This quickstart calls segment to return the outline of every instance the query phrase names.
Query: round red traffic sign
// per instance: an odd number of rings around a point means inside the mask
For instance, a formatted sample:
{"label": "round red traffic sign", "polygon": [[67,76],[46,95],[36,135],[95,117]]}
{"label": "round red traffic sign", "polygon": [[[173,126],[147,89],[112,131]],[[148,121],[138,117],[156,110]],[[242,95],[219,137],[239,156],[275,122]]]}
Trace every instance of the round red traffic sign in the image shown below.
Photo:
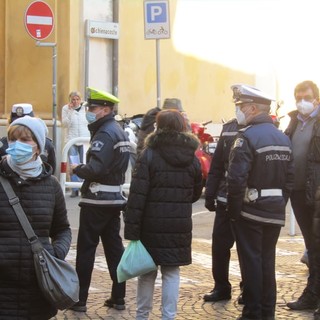
{"label": "round red traffic sign", "polygon": [[52,33],[54,26],[54,20],[53,13],[49,5],[42,1],[35,1],[30,4],[25,13],[25,26],[27,31],[31,37],[37,40],[42,40],[48,37]]}

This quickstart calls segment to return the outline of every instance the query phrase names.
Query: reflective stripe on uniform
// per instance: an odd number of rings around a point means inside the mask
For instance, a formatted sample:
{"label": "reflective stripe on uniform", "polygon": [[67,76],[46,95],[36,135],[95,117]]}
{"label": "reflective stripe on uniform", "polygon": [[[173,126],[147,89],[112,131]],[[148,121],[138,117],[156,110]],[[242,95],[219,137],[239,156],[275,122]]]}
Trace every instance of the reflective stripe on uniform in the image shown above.
{"label": "reflective stripe on uniform", "polygon": [[128,147],[130,146],[130,142],[128,141],[121,141],[117,143],[116,143],[113,148],[114,149],[118,148],[119,147],[124,147],[122,146]]}
{"label": "reflective stripe on uniform", "polygon": [[224,132],[223,131],[222,136],[234,136],[238,134],[238,131],[234,131],[236,132]]}
{"label": "reflective stripe on uniform", "polygon": [[82,198],[79,203],[80,204],[85,203],[89,204],[102,205],[121,205],[126,203],[126,200],[102,200],[94,199]]}
{"label": "reflective stripe on uniform", "polygon": [[217,196],[216,200],[224,203],[227,203],[227,198],[221,196]]}
{"label": "reflective stripe on uniform", "polygon": [[260,195],[261,197],[274,196],[282,196],[282,189],[263,189],[260,191]]}
{"label": "reflective stripe on uniform", "polygon": [[278,225],[284,226],[285,225],[285,221],[282,219],[272,219],[259,216],[255,215],[242,211],[240,212],[241,216],[242,216],[249,219],[254,221],[266,223]]}
{"label": "reflective stripe on uniform", "polygon": [[91,184],[90,182],[89,188],[92,193],[95,193],[100,191],[107,192],[121,192],[121,186],[110,185],[106,185],[94,182],[92,182]]}
{"label": "reflective stripe on uniform", "polygon": [[291,154],[292,152],[291,148],[287,146],[265,146],[267,147],[263,147],[256,150],[257,153],[261,153],[271,151],[282,151],[289,152]]}

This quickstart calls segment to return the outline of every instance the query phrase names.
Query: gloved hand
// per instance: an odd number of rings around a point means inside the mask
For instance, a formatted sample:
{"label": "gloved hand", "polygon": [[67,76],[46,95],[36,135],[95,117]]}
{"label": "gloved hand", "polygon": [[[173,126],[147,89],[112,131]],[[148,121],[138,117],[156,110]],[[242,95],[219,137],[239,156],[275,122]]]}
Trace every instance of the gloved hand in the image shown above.
{"label": "gloved hand", "polygon": [[214,198],[206,198],[205,201],[205,206],[208,210],[212,212],[216,211],[216,207],[215,200]]}

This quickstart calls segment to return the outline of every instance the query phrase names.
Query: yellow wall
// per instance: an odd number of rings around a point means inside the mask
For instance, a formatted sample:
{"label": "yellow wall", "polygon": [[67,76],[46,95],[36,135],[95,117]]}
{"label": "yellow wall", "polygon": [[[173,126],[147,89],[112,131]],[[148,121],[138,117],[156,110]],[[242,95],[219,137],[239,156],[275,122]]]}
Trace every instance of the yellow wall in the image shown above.
{"label": "yellow wall", "polygon": [[[174,47],[173,29],[175,21],[177,0],[169,0],[171,39],[160,40],[160,64],[161,86],[161,104],[166,97],[177,97],[181,99],[184,107],[188,114],[190,119],[196,121],[205,121],[212,120],[218,124],[222,118],[228,119],[234,116],[234,106],[232,102],[230,85],[239,82],[255,84],[255,77],[251,74],[246,74],[215,64],[200,60],[194,57],[181,54]],[[157,105],[156,70],[156,40],[144,40],[144,21],[143,0],[120,0],[120,30],[119,53],[119,97],[121,101],[119,105],[119,113],[125,113],[129,115],[144,112]],[[213,39],[203,39],[203,41],[213,41]]]}
{"label": "yellow wall", "polygon": [[[49,120],[52,116],[53,96],[52,92],[53,74],[53,48],[36,46],[36,40],[30,37],[25,28],[24,19],[26,9],[34,1],[26,0],[13,1],[7,0],[0,0],[0,23],[1,27],[0,38],[0,118],[5,118],[10,114],[12,104],[22,102],[28,102],[32,104],[36,115]],[[68,100],[68,94],[71,90],[80,88],[82,81],[80,74],[82,70],[79,51],[82,35],[79,31],[82,20],[73,18],[80,16],[81,1],[75,0],[63,1],[45,0],[54,12],[55,27],[53,33],[42,42],[57,43],[57,108],[59,116],[61,107]]]}
{"label": "yellow wall", "polygon": [[[31,38],[25,29],[24,22],[25,11],[32,0],[0,0],[0,118],[5,118],[10,114],[12,104],[20,102],[28,102],[33,104],[36,115],[49,120],[52,115],[52,48],[38,47],[35,40]],[[170,0],[171,39],[160,40],[161,103],[167,97],[179,97],[191,120],[198,121],[212,120],[218,124],[222,118],[228,119],[234,116],[234,108],[231,102],[231,94],[230,85],[236,82],[255,83],[255,75],[243,73],[178,52],[174,45],[173,29],[175,22],[177,0]],[[120,28],[119,51],[119,97],[121,101],[119,105],[119,113],[130,115],[144,112],[157,105],[156,66],[156,40],[144,40],[144,23],[143,0],[119,0],[119,20]],[[46,0],[54,12],[55,18],[55,29],[51,36],[43,42],[57,42],[57,113],[59,118],[62,106],[67,102],[68,94],[71,90],[79,90],[84,93],[84,44],[85,40],[82,8],[83,0]],[[205,39],[202,41],[212,41],[212,39]]]}
{"label": "yellow wall", "polygon": [[4,52],[5,46],[5,39],[4,35],[6,30],[5,29],[5,3],[4,1],[0,1],[0,116],[2,112],[3,114],[4,102],[4,93],[5,87],[4,89],[5,81],[5,56]]}

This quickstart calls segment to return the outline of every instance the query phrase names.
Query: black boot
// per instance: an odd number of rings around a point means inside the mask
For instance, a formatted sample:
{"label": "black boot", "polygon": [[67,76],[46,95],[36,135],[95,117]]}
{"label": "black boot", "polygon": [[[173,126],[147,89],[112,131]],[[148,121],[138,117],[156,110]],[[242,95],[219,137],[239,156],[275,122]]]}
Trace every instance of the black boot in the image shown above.
{"label": "black boot", "polygon": [[318,300],[317,296],[309,291],[310,290],[305,289],[302,294],[297,300],[290,302],[287,303],[287,305],[290,309],[294,310],[298,310],[315,309],[318,307]]}
{"label": "black boot", "polygon": [[231,298],[231,290],[223,290],[223,291],[218,289],[214,289],[209,293],[204,295],[203,299],[207,302],[214,302],[224,300],[230,300]]}

